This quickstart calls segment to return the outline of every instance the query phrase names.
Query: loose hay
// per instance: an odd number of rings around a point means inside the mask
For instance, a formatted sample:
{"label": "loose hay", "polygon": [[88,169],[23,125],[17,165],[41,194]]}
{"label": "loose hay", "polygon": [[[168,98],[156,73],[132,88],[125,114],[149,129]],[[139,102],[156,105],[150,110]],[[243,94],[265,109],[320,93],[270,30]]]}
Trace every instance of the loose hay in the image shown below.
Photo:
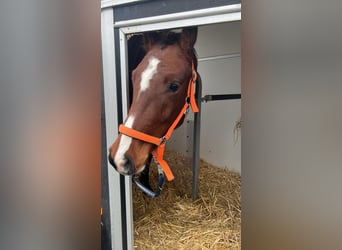
{"label": "loose hay", "polygon": [[[165,181],[160,197],[153,199],[143,195],[139,189],[133,188],[134,230],[134,247],[137,249],[241,249],[240,239],[241,237],[241,198],[240,194],[241,178],[239,174],[223,169],[215,167],[208,163],[201,160],[200,164],[199,185],[199,199],[194,202],[191,198],[191,185],[192,173],[190,160],[178,153],[169,151],[165,153],[165,158],[170,165],[175,176],[175,180],[171,182]],[[156,167],[152,164],[150,176],[151,186],[156,187],[157,175]]]}

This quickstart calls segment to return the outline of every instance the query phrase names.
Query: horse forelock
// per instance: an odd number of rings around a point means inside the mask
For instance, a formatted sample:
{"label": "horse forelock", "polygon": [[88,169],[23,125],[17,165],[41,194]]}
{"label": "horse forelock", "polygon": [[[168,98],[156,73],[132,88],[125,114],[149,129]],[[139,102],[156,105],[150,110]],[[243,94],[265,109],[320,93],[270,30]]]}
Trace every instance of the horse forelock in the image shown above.
{"label": "horse forelock", "polygon": [[157,32],[155,33],[154,42],[153,46],[149,46],[151,47],[155,47],[156,46],[160,47],[161,50],[163,50],[170,46],[175,45],[181,48],[182,51],[185,56],[191,65],[192,61],[195,65],[196,70],[197,68],[197,54],[194,47],[192,46],[184,48],[181,45],[181,41],[180,43],[181,38],[181,34],[180,32],[176,32],[173,30],[167,30],[165,31]]}

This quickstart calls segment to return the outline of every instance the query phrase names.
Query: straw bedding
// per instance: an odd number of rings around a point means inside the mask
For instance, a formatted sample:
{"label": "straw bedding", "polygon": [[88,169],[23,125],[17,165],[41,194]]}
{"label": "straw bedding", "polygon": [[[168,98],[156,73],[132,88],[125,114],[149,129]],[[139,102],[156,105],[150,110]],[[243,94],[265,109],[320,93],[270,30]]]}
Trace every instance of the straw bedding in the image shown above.
{"label": "straw bedding", "polygon": [[[241,249],[240,239],[241,223],[241,198],[240,194],[241,182],[241,178],[239,174],[213,166],[206,162],[201,160],[200,166],[199,187],[199,199],[194,202],[191,198],[191,181],[192,175],[190,159],[178,153],[169,151],[165,153],[165,157],[172,169],[175,176],[175,180],[171,182],[165,181],[161,195],[155,199],[150,198],[144,195],[139,189],[133,188],[134,230],[134,249]],[[156,187],[157,173],[155,165],[151,165],[150,181],[152,187]]]}

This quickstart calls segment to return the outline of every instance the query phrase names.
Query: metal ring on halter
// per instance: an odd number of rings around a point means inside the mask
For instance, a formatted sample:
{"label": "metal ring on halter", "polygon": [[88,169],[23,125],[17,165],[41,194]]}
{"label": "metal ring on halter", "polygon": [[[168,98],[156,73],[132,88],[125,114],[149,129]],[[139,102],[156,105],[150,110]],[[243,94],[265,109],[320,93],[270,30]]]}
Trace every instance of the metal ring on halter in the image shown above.
{"label": "metal ring on halter", "polygon": [[162,189],[162,187],[164,180],[164,174],[160,166],[158,164],[158,171],[159,175],[158,180],[158,184],[157,191],[155,192],[151,190],[138,181],[134,176],[132,178],[132,182],[140,189],[146,194],[152,198],[155,198],[159,196]]}
{"label": "metal ring on halter", "polygon": [[160,145],[165,144],[167,140],[165,136],[164,136],[161,138]]}

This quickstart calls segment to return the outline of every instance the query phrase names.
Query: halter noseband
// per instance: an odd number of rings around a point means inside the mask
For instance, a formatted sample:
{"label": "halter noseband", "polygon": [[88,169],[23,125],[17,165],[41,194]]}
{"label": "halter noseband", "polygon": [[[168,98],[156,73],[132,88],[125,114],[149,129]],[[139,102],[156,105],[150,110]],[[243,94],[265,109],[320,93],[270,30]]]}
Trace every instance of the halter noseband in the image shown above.
{"label": "halter noseband", "polygon": [[153,136],[147,134],[127,127],[122,124],[119,127],[119,131],[120,133],[139,140],[153,144],[158,147],[151,152],[153,156],[155,161],[160,165],[166,176],[169,181],[173,180],[174,176],[168,164],[163,158],[165,147],[166,142],[171,136],[174,130],[181,119],[187,112],[190,105],[194,113],[199,111],[196,101],[195,96],[195,84],[197,77],[197,73],[192,62],[192,76],[190,80],[188,85],[187,96],[185,99],[185,104],[176,118],[167,131],[165,135],[160,138]]}

